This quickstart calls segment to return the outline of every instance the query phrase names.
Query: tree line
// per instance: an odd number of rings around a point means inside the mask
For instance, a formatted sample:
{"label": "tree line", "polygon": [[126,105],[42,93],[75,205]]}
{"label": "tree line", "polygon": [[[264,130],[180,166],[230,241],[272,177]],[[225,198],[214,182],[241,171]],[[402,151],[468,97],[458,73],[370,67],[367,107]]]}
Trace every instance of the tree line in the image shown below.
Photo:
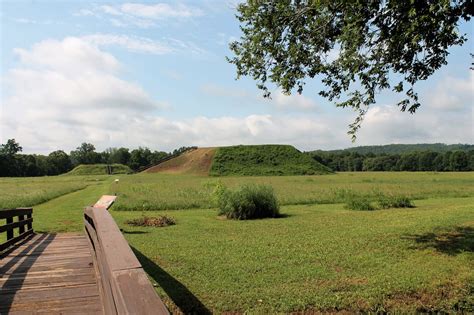
{"label": "tree line", "polygon": [[123,147],[117,148],[109,148],[101,152],[97,152],[95,146],[90,143],[83,143],[68,154],[62,150],[54,151],[47,155],[31,154],[22,154],[22,146],[13,139],[9,139],[6,143],[0,145],[0,177],[16,177],[56,175],[62,174],[68,172],[78,165],[83,164],[123,164],[128,166],[135,171],[141,168],[155,164],[161,160],[172,155],[177,155],[189,149],[191,147],[181,147],[170,152],[160,151],[152,151],[148,148],[144,147],[140,147],[132,150]]}
{"label": "tree line", "polygon": [[332,152],[318,151],[308,152],[315,160],[336,171],[437,171],[441,172],[448,171],[474,171],[474,150],[466,151],[457,151],[438,152],[432,151],[420,151],[395,154],[384,153],[380,154],[369,153],[363,154],[355,152]]}

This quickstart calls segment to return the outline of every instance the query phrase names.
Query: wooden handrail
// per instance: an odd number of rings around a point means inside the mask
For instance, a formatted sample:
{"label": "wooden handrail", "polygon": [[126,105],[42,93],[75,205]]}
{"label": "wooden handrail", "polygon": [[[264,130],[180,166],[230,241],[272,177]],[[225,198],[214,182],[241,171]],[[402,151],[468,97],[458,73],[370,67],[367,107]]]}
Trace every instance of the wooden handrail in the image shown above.
{"label": "wooden handrail", "polygon": [[[6,224],[0,226],[0,233],[6,232],[7,236],[7,240],[0,244],[0,254],[10,247],[29,236],[29,235],[33,234],[32,222],[33,222],[32,214],[33,208],[18,208],[16,209],[6,209],[0,210],[0,219],[6,219]],[[19,235],[14,236],[14,231],[15,227],[19,229]],[[18,218],[16,222],[14,220],[15,216]]]}
{"label": "wooden handrail", "polygon": [[103,196],[102,200],[107,200],[108,202],[99,202],[94,206],[85,208],[84,215],[85,230],[89,240],[104,308],[105,314],[170,314],[157,294],[138,260],[120,231],[113,218],[107,210],[113,202],[116,196]]}

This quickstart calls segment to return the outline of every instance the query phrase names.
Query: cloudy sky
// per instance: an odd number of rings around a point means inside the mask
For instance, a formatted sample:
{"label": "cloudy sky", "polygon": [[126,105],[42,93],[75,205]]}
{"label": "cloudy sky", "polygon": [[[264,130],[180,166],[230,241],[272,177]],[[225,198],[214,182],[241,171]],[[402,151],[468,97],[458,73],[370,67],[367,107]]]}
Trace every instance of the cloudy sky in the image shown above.
{"label": "cloudy sky", "polygon": [[291,144],[302,150],[342,148],[357,145],[400,143],[474,143],[474,71],[469,70],[473,48],[472,24],[461,24],[460,31],[468,34],[469,40],[464,46],[451,49],[448,65],[418,87],[423,105],[415,115],[400,113],[395,105],[398,99],[391,93],[379,95],[378,104],[370,109],[354,145],[346,133],[355,115],[350,110],[338,108],[316,94],[321,86],[317,81],[309,82],[302,96],[285,96],[274,89],[272,101],[264,99],[249,77],[236,81],[234,66],[227,63],[224,57],[231,55],[227,44],[241,35],[235,16],[235,4],[231,1],[149,2],[25,1],[1,0],[0,4],[1,32],[0,143],[14,137],[28,153],[46,153],[59,149],[69,151],[83,142],[91,142],[100,150],[110,147],[125,146],[131,148],[142,146],[167,151],[185,145],[210,146],[241,144],[280,143]]}

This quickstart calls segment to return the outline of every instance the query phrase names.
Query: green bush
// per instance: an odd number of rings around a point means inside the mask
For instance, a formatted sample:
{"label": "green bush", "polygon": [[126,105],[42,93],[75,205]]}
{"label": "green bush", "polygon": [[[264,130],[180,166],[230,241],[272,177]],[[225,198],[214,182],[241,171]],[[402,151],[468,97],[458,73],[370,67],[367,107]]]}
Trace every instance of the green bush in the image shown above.
{"label": "green bush", "polygon": [[224,215],[228,218],[242,220],[262,218],[274,218],[279,216],[279,207],[277,199],[271,186],[261,185],[244,185],[234,190],[230,190],[222,186],[219,186],[216,191],[216,196],[218,200],[219,212],[220,215]]}
{"label": "green bush", "polygon": [[384,209],[393,208],[413,208],[414,206],[412,202],[409,197],[405,196],[386,195],[380,194],[377,201],[380,208]]}
{"label": "green bush", "polygon": [[368,211],[375,210],[375,208],[372,204],[371,202],[368,198],[362,197],[353,196],[353,197],[347,199],[345,207],[347,208],[345,209],[364,211]]}

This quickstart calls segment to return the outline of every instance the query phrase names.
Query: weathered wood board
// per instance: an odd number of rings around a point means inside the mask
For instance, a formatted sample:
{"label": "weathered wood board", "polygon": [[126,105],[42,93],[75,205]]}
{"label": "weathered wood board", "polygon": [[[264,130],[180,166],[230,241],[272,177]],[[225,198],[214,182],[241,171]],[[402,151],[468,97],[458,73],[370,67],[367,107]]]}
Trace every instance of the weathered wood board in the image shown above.
{"label": "weathered wood board", "polygon": [[26,242],[16,247],[0,259],[0,314],[21,314],[62,313],[103,314],[103,309],[92,258],[87,239],[85,235],[64,233],[65,234],[37,234]]}

